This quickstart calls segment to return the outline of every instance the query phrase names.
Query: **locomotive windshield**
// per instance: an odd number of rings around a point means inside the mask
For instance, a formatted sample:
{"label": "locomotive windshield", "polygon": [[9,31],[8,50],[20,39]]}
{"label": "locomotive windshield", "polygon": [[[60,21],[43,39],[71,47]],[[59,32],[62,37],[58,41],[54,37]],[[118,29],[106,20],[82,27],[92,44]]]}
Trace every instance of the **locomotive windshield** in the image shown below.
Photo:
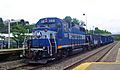
{"label": "locomotive windshield", "polygon": [[41,27],[54,28],[55,29],[56,28],[60,28],[61,26],[61,20],[57,18],[42,18],[44,19],[40,19],[37,23],[36,25],[39,29]]}

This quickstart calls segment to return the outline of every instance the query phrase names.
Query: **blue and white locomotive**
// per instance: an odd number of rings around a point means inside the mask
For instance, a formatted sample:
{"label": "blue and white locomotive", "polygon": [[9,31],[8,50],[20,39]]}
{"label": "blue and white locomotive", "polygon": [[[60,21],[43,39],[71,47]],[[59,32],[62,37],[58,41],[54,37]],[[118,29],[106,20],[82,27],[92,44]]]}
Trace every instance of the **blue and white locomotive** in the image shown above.
{"label": "blue and white locomotive", "polygon": [[37,27],[34,29],[33,30],[33,35],[32,39],[28,40],[28,44],[29,50],[28,55],[29,63],[45,63],[50,60],[55,60],[53,59],[64,57],[68,55],[72,54],[78,51],[82,50],[91,49],[89,48],[96,46],[101,44],[99,43],[103,43],[101,39],[103,38],[99,35],[100,36],[94,35],[86,35],[85,28],[81,26],[77,25],[75,25],[73,26],[68,23],[67,24],[64,20],[54,17],[50,17],[52,18],[43,18],[38,21],[35,26]]}
{"label": "blue and white locomotive", "polygon": [[[37,22],[35,26],[37,27],[34,29],[33,30],[33,36],[31,40],[29,40],[30,53],[29,56],[31,56],[30,59],[34,59],[29,61],[31,63],[37,62],[35,63],[39,62],[38,63],[42,61],[42,60],[46,61],[55,59],[57,57],[62,57],[68,55],[73,51],[75,50],[79,50],[79,48],[84,47],[85,44],[86,46],[85,32],[85,28],[77,25],[71,26],[63,20],[58,18],[45,18],[41,19]],[[38,61],[33,61],[36,60]]]}

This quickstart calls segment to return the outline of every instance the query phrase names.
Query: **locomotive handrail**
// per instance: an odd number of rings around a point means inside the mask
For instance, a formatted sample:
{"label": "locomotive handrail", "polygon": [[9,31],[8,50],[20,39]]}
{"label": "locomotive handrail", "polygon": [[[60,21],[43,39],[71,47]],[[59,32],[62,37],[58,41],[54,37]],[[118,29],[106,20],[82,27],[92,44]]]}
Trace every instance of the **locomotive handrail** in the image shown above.
{"label": "locomotive handrail", "polygon": [[[49,40],[50,48],[50,55],[52,55],[52,47],[51,49],[52,45],[49,38],[48,37],[47,35],[48,42]],[[48,46],[48,48],[49,48],[49,47]]]}
{"label": "locomotive handrail", "polygon": [[55,51],[57,54],[57,46],[55,37],[55,33],[54,35],[53,38],[54,36],[55,47]]}

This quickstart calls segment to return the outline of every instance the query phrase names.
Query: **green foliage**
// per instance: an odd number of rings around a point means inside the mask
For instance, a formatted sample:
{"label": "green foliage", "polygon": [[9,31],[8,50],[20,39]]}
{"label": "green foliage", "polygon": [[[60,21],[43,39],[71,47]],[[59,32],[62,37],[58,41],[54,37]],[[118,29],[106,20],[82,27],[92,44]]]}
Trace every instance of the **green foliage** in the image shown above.
{"label": "green foliage", "polygon": [[66,16],[63,20],[69,24],[69,27],[71,27],[75,25],[80,25],[85,26],[83,21],[78,20],[77,18],[73,18],[69,16]]}
{"label": "green foliage", "polygon": [[93,34],[93,30],[87,30],[88,35],[89,34]]}
{"label": "green foliage", "polygon": [[25,25],[25,27],[28,31],[28,33],[32,33],[32,29],[36,27],[35,26],[34,24],[30,25]]}
{"label": "green foliage", "polygon": [[80,23],[80,21],[76,18],[71,19],[73,20],[72,23],[75,24],[79,25]]}
{"label": "green foliage", "polygon": [[25,37],[25,33],[27,33],[27,30],[24,25],[20,24],[16,25],[15,25],[11,27],[13,29],[11,31],[14,37],[13,36],[13,41],[14,39],[17,43],[18,44],[21,46],[22,46],[22,42],[23,42]]}
{"label": "green foliage", "polygon": [[[28,33],[32,33],[32,29],[36,26],[34,24],[30,25],[29,26],[29,22],[24,20],[25,19],[21,19],[21,20],[17,22],[18,21],[10,23],[10,31],[13,35],[14,37],[11,39],[13,40],[18,44],[16,45],[20,45],[21,46],[24,40],[24,38],[27,36],[24,34]],[[2,18],[0,18],[0,33],[8,33],[8,23],[4,24]],[[16,21],[13,19],[11,19],[11,21]],[[4,38],[2,37],[0,37],[0,38]]]}
{"label": "green foliage", "polygon": [[111,34],[111,32],[109,32],[106,30],[101,30],[97,27],[96,26],[94,33],[97,34]]}
{"label": "green foliage", "polygon": [[89,30],[88,33],[89,34],[110,34],[112,33],[106,30],[100,30],[97,26],[93,32],[93,30]]}
{"label": "green foliage", "polygon": [[3,21],[1,17],[0,19],[0,33],[6,33],[7,32],[7,28],[3,23]]}
{"label": "green foliage", "polygon": [[2,18],[0,18],[0,22],[3,22]]}
{"label": "green foliage", "polygon": [[72,18],[70,16],[66,16],[63,20],[67,22],[67,23],[71,23],[72,22]]}
{"label": "green foliage", "polygon": [[34,25],[24,24],[27,22],[22,23],[24,22],[20,23],[21,22],[17,23],[14,23],[11,27],[11,31],[14,37],[12,38],[15,42],[16,40],[17,46],[18,44],[21,48],[23,41],[24,43],[25,36],[26,38],[26,33],[31,33],[33,28],[34,28]]}
{"label": "green foliage", "polygon": [[116,36],[112,38],[116,41],[120,41],[120,37],[118,36]]}

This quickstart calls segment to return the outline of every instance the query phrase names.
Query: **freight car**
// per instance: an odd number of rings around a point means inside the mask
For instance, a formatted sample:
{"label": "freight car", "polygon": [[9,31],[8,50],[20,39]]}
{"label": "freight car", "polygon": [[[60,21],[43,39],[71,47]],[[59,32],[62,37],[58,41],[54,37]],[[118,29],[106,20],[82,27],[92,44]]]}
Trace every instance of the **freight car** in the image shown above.
{"label": "freight car", "polygon": [[112,42],[113,42],[113,38],[110,36],[101,36],[101,43],[100,41],[101,45],[103,45],[108,44]]}
{"label": "freight car", "polygon": [[[34,29],[33,30],[33,35],[31,39],[29,40],[28,41],[28,50],[29,50],[26,56],[27,56],[28,62],[31,63],[47,63],[47,61],[56,59],[57,58],[65,57],[76,52],[83,50],[88,50],[95,47],[96,46],[100,46],[102,44],[108,42],[106,41],[113,38],[109,37],[111,38],[107,39],[105,35],[105,39],[106,38],[104,41],[104,36],[98,35],[86,35],[85,28],[78,25],[69,25],[71,24],[67,23],[63,20],[55,17],[50,17],[52,18],[43,18],[38,21],[35,26],[37,27]],[[109,41],[108,43],[110,43]]]}

